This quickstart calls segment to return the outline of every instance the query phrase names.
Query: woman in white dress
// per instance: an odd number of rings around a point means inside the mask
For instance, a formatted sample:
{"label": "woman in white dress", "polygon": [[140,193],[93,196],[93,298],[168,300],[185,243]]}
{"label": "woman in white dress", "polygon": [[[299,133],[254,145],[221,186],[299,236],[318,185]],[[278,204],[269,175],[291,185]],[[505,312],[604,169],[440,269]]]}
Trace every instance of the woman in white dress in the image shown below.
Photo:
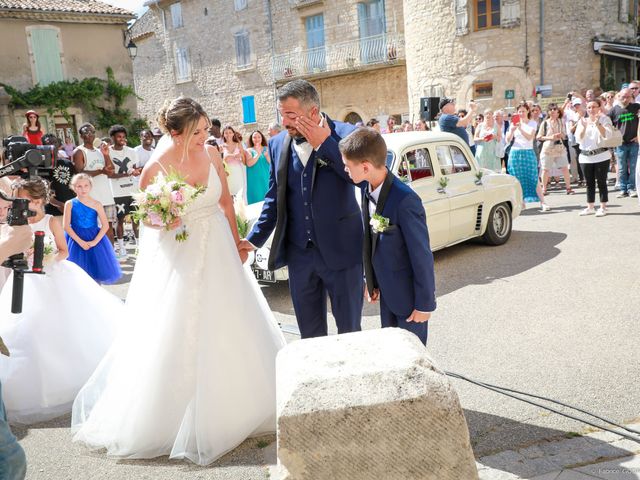
{"label": "woman in white dress", "polygon": [[191,205],[182,221],[190,233],[186,241],[177,243],[174,232],[143,227],[138,257],[127,300],[130,322],[74,402],[72,424],[76,440],[95,447],[106,447],[108,454],[130,458],[150,458],[165,455],[175,458],[186,458],[200,465],[209,464],[250,437],[275,431],[275,356],[285,341],[251,272],[243,267],[237,248],[239,240],[233,206],[220,156],[214,147],[205,146],[209,121],[201,107],[191,99],[177,98],[160,112],[159,123],[169,135],[165,136],[141,175],[141,188],[146,188],[156,176],[175,170],[191,185],[206,185],[206,190]]}
{"label": "woman in white dress", "polygon": [[66,260],[68,251],[60,219],[44,214],[44,207],[48,202],[48,187],[43,179],[16,181],[15,196],[31,200],[29,208],[37,214],[29,219],[32,230],[45,232],[45,244],[51,244],[51,253],[45,259],[45,275],[24,275],[23,313],[11,314],[13,275],[10,275],[0,295],[0,334],[11,353],[10,357],[0,356],[0,377],[8,416],[11,421],[28,424],[47,420],[69,412],[75,397],[108,350],[116,334],[116,327],[124,312],[122,301],[100,287],[80,267]]}

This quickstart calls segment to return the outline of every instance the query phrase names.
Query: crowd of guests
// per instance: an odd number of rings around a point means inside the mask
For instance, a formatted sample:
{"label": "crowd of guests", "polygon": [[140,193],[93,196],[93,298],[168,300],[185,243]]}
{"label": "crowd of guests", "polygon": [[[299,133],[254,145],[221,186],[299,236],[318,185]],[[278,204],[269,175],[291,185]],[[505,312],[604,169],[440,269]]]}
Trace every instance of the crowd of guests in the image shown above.
{"label": "crowd of guests", "polygon": [[[640,81],[633,81],[617,92],[605,92],[597,97],[593,90],[588,90],[583,94],[574,91],[569,92],[562,104],[549,103],[544,111],[539,104],[531,101],[520,102],[514,114],[488,109],[479,114],[476,102],[470,102],[468,109],[457,109],[453,99],[443,98],[440,102],[439,126],[441,130],[457,134],[468,143],[480,166],[498,173],[508,173],[518,178],[522,186],[524,202],[539,202],[543,213],[551,209],[545,200],[552,181],[559,185],[562,180],[567,196],[575,193],[573,186],[586,188],[587,203],[580,215],[606,216],[607,212],[609,173],[616,173],[615,187],[619,192],[617,198],[637,197],[638,172],[636,168],[638,153],[640,98]],[[599,196],[599,206],[596,210],[596,188]]]}
{"label": "crowd of guests", "polygon": [[[252,131],[245,143],[241,134],[232,125],[225,125],[223,129],[220,120],[212,118],[207,143],[216,147],[222,156],[228,176],[228,183],[230,191],[233,196],[242,198],[245,203],[249,205],[263,201],[268,190],[270,165],[271,161],[267,145],[267,137],[259,130]],[[277,134],[283,129],[278,123],[271,123],[268,128],[269,139]]]}

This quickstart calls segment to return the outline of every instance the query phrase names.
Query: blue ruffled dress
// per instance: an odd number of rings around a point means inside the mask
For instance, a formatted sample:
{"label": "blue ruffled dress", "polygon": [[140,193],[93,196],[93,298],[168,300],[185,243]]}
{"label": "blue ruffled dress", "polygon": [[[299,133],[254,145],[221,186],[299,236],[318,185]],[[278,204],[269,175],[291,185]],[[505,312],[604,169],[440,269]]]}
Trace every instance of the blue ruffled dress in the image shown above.
{"label": "blue ruffled dress", "polygon": [[[106,284],[114,283],[122,277],[122,271],[106,234],[97,245],[89,249],[85,250],[72,239],[69,235],[65,233],[69,254],[68,260],[78,265],[89,275],[99,283]],[[80,238],[86,241],[91,241],[96,237],[100,229],[98,225],[98,212],[74,198],[72,202],[71,227]]]}

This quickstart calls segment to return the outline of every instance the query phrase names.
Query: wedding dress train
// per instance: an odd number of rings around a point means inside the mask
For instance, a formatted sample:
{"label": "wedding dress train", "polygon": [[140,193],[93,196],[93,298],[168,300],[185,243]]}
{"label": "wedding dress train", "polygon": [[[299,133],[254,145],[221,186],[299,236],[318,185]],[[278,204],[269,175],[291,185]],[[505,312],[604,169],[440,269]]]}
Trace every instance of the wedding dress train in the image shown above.
{"label": "wedding dress train", "polygon": [[175,232],[143,228],[137,262],[126,303],[129,317],[113,346],[76,398],[73,407],[72,427],[75,434],[74,439],[95,447],[106,447],[108,454],[130,458],[148,458],[165,455],[175,458],[185,458],[205,466],[232,449],[249,437],[275,431],[275,356],[285,341],[267,303],[249,269],[241,265],[227,219],[218,206],[222,186],[215,170],[211,167],[206,191],[196,198],[183,219],[189,235],[185,242],[175,241]]}

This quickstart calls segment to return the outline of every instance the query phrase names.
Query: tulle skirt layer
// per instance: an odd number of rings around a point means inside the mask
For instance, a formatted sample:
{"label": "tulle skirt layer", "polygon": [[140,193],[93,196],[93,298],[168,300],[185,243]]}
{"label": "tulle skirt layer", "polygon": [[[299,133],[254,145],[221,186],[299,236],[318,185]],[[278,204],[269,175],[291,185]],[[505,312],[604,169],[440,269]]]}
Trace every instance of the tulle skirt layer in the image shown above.
{"label": "tulle skirt layer", "polygon": [[[74,263],[80,267],[90,276],[99,283],[106,284],[110,284],[115,282],[121,278],[122,274],[121,268],[115,256],[114,251],[106,235],[101,240],[95,247],[85,250],[65,233],[69,254],[68,260]],[[86,241],[93,240],[98,233],[99,227],[83,228],[75,227],[74,230],[79,237]]]}
{"label": "tulle skirt layer", "polygon": [[138,259],[127,299],[127,307],[130,315],[127,325],[74,403],[72,425],[76,440],[95,447],[105,447],[111,455],[132,458],[148,458],[165,455],[175,458],[187,458],[198,464],[210,463],[251,436],[275,431],[275,356],[285,342],[262,294],[250,271],[241,266],[227,220],[216,206],[214,212],[200,212],[185,222],[189,236],[184,243],[176,242],[174,233],[143,228]]}
{"label": "tulle skirt layer", "polygon": [[2,383],[5,406],[10,420],[27,424],[50,419],[69,412],[75,396],[90,376],[109,348],[115,336],[117,323],[123,316],[124,305],[120,300],[103,289],[93,281],[76,265],[65,260],[46,267],[46,275],[25,275],[23,309],[21,314],[10,314],[13,280],[11,275],[0,295],[0,335],[10,351],[11,357],[0,356],[0,379]]}

